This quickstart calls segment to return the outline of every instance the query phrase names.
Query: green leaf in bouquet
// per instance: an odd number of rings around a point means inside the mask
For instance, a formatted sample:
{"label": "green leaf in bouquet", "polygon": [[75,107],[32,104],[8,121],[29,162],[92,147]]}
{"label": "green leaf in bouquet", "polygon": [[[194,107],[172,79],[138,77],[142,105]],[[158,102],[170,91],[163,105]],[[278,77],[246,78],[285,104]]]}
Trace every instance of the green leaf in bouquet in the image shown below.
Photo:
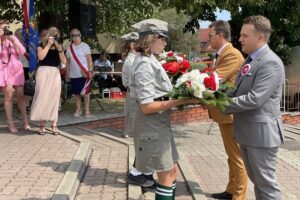
{"label": "green leaf in bouquet", "polygon": [[184,100],[188,99],[191,99],[191,97],[183,96],[178,96],[177,100],[178,99]]}
{"label": "green leaf in bouquet", "polygon": [[201,62],[196,62],[194,63],[190,63],[190,67],[191,66],[189,71],[195,70],[196,69],[201,70],[207,67],[207,65]]}
{"label": "green leaf in bouquet", "polygon": [[229,102],[226,100],[220,100],[215,102],[217,102],[217,105],[224,106],[225,107],[229,105]]}
{"label": "green leaf in bouquet", "polygon": [[193,96],[194,92],[192,88],[187,88],[186,91],[190,96]]}
{"label": "green leaf in bouquet", "polygon": [[225,93],[228,93],[236,89],[236,86],[230,83],[226,83],[224,84],[220,84],[219,89],[218,90]]}
{"label": "green leaf in bouquet", "polygon": [[167,64],[169,62],[173,62],[173,61],[177,62],[177,58],[175,57],[170,57],[166,58],[166,60]]}
{"label": "green leaf in bouquet", "polygon": [[214,100],[209,100],[202,98],[201,97],[200,101],[202,104],[210,106],[216,107],[216,101]]}
{"label": "green leaf in bouquet", "polygon": [[233,100],[232,98],[231,98],[227,98],[227,99],[230,104],[235,102]]}
{"label": "green leaf in bouquet", "polygon": [[218,109],[222,111],[225,111],[226,107],[222,106],[217,106]]}
{"label": "green leaf in bouquet", "polygon": [[202,94],[204,99],[208,100],[212,99],[216,99],[215,95],[212,93],[208,91],[203,91],[203,93]]}

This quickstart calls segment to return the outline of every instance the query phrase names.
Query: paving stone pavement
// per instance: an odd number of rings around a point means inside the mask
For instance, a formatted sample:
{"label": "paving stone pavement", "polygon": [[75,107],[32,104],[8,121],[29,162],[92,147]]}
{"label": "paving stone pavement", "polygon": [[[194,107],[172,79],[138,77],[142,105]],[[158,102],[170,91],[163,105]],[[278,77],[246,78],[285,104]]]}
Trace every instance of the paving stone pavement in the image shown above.
{"label": "paving stone pavement", "polygon": [[[92,152],[88,168],[79,188],[77,195],[77,200],[90,200],[94,199],[109,200],[127,200],[128,193],[127,186],[128,164],[128,149],[127,145],[123,144],[90,132],[86,132],[84,133],[82,129],[73,126],[67,126],[60,129],[88,141],[92,142]],[[180,172],[178,179],[177,200],[192,200],[192,197],[188,190],[182,174]],[[147,192],[143,199],[153,199],[154,193],[152,192]],[[111,135],[121,137],[122,133],[115,132]],[[131,140],[129,137],[127,140]]]}
{"label": "paving stone pavement", "polygon": [[[217,124],[214,123],[213,127],[209,135],[207,134],[211,123],[202,123],[193,125],[173,127],[174,133],[178,149],[182,152],[182,158],[187,164],[194,175],[207,199],[214,199],[209,197],[211,193],[221,192],[225,190],[228,179],[228,170],[226,156],[222,141]],[[277,176],[285,200],[293,200],[300,199],[300,148],[295,148],[292,151],[285,148],[293,141],[287,140],[286,145],[279,149],[277,167]],[[249,184],[247,198],[249,200],[255,199],[253,190],[253,186],[250,181]],[[298,146],[300,147],[300,142]]]}
{"label": "paving stone pavement", "polygon": [[128,147],[125,145],[109,139],[100,136],[96,134],[85,132],[81,129],[74,127],[62,127],[61,130],[91,142],[92,147],[92,151],[88,167],[85,175],[79,187],[77,195],[77,200],[96,199],[110,200],[114,199],[119,200],[123,200],[127,199],[127,181],[126,181],[128,165]]}
{"label": "paving stone pavement", "polygon": [[0,200],[43,200],[50,199],[55,191],[66,171],[68,166],[78,147],[78,143],[61,136],[55,136],[51,134],[47,134],[42,136],[32,131],[26,131],[19,129],[19,133],[15,134],[9,133],[6,127],[1,122],[0,129]]}
{"label": "paving stone pavement", "polygon": [[[78,143],[64,137],[47,134],[43,136],[38,135],[34,132],[20,130],[18,134],[10,134],[4,124],[5,120],[0,120],[0,200],[43,200],[50,199],[61,180],[72,158],[78,147]],[[88,168],[79,188],[77,195],[77,200],[111,200],[126,200],[128,193],[127,183],[128,163],[128,148],[126,145],[104,137],[84,131],[79,127],[67,126],[60,129],[88,141],[92,142],[92,153]],[[181,153],[181,160],[185,163],[199,185],[206,199],[210,199],[211,193],[224,191],[228,179],[227,175],[228,171],[226,156],[219,130],[215,123],[209,135],[207,133],[209,129],[210,123],[201,123],[190,125],[173,127],[175,138],[178,148]],[[277,174],[285,200],[293,200],[300,199],[300,143],[291,140],[287,140],[286,145],[280,148],[278,155]],[[176,196],[176,200],[192,200],[191,194],[188,190],[182,174],[179,174],[178,181],[178,188]],[[249,181],[248,196],[248,200],[254,200],[253,186]],[[154,192],[146,193],[145,199],[153,199]],[[20,121],[17,125],[21,127]],[[115,136],[121,137],[121,134]]]}

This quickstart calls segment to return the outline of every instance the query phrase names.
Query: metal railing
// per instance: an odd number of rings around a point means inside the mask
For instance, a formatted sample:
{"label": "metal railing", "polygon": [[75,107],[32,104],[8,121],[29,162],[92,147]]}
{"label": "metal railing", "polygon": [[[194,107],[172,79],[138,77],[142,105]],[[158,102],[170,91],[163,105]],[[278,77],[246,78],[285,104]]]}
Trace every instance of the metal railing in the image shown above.
{"label": "metal railing", "polygon": [[300,81],[289,81],[287,78],[283,86],[283,93],[281,103],[281,111],[284,112],[300,112]]}

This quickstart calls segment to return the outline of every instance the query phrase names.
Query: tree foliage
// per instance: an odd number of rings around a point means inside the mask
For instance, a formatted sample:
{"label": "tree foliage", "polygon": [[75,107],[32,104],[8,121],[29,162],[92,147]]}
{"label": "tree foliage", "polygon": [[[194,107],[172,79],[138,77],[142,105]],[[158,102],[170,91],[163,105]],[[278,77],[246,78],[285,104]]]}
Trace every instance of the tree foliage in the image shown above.
{"label": "tree foliage", "polygon": [[233,42],[236,46],[240,46],[238,41],[240,29],[244,18],[253,15],[263,15],[269,18],[273,27],[273,33],[270,42],[270,46],[282,59],[287,64],[290,57],[291,48],[300,44],[300,0],[278,0],[274,1],[256,0],[229,0],[225,1],[221,0],[194,0],[196,1],[188,0],[174,0],[169,4],[175,7],[179,11],[183,11],[186,15],[191,16],[190,21],[186,24],[185,31],[189,31],[193,32],[199,27],[198,20],[207,20],[211,21],[215,20],[215,14],[216,8],[223,10],[228,10],[231,14],[232,19],[230,22],[232,30]]}
{"label": "tree foliage", "polygon": [[[231,12],[232,16],[231,24],[234,33],[238,34],[243,19],[249,16],[254,15],[261,15],[265,16],[270,19],[272,26],[273,32],[271,36],[269,45],[271,49],[272,49],[280,56],[284,63],[288,63],[291,56],[291,47],[298,46],[300,45],[300,2],[297,0],[279,0],[275,1],[271,1],[265,2],[261,5],[257,5],[249,6],[246,4],[241,4],[239,10],[235,12]],[[238,38],[234,38],[234,42],[239,46]]]}
{"label": "tree foliage", "polygon": [[[134,0],[79,0],[83,3],[95,6],[97,12],[96,17],[97,29],[97,33],[110,33],[114,35],[119,35],[127,32],[131,29],[131,25],[141,20],[151,17],[163,9],[172,8],[176,8],[177,12],[189,17],[187,22],[183,28],[184,32],[190,32],[195,33],[199,26],[199,20],[206,20],[213,21],[216,17],[214,13],[218,8],[222,10],[228,10],[232,16],[230,23],[232,28],[233,41],[237,46],[238,42],[239,32],[242,25],[242,20],[248,16],[260,14],[269,18],[273,26],[274,32],[271,38],[270,46],[286,63],[290,55],[290,48],[300,44],[300,0],[278,0],[274,1],[258,0],[165,0],[142,0],[138,1]],[[76,0],[36,0],[35,2],[40,28],[49,24],[57,26],[66,34],[68,34],[68,7],[69,3]],[[22,20],[22,10],[20,5],[14,0],[0,0],[0,12],[2,18],[14,20]]]}
{"label": "tree foliage", "polygon": [[166,50],[179,51],[187,55],[192,51],[196,51],[194,50],[199,47],[198,35],[189,33],[184,33],[182,30],[184,29],[185,25],[189,20],[189,17],[182,13],[177,13],[175,9],[174,8],[172,9],[167,9],[160,12],[156,15],[154,17],[165,21],[168,22],[169,32],[169,38],[167,42],[167,45]]}
{"label": "tree foliage", "polygon": [[114,35],[118,34],[122,34],[127,32],[131,29],[131,25],[135,23],[144,19],[149,18],[155,13],[156,13],[161,6],[161,2],[157,1],[153,1],[143,0],[139,1],[133,0],[101,0],[96,1],[92,0],[80,0],[81,2],[86,4],[96,6],[97,15],[97,33],[110,33]]}

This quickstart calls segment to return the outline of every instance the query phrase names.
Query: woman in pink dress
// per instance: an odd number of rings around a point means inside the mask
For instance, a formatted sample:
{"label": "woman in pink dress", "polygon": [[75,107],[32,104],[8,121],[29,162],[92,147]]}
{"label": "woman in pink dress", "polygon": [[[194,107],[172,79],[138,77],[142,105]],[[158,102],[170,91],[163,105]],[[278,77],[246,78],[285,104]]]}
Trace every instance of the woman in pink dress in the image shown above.
{"label": "woman in pink dress", "polygon": [[24,54],[26,50],[19,40],[8,30],[8,21],[0,19],[0,81],[0,87],[4,94],[4,106],[7,119],[8,127],[9,131],[13,133],[17,133],[18,129],[14,126],[12,111],[13,113],[13,92],[16,92],[17,101],[18,105],[22,118],[25,129],[30,129],[28,122],[26,113],[26,109],[25,98],[23,93],[24,77],[23,66],[19,59],[19,54]]}

